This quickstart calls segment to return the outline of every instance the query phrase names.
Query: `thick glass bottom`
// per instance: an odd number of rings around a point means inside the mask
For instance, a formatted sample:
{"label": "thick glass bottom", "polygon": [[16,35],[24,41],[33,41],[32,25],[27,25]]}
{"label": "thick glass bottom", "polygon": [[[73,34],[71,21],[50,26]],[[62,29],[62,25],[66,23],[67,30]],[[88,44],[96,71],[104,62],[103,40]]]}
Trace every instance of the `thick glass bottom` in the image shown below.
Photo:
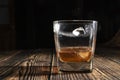
{"label": "thick glass bottom", "polygon": [[87,73],[92,72],[93,66],[92,60],[91,60],[88,62],[62,62],[58,60],[58,67],[59,71],[66,72],[89,72]]}

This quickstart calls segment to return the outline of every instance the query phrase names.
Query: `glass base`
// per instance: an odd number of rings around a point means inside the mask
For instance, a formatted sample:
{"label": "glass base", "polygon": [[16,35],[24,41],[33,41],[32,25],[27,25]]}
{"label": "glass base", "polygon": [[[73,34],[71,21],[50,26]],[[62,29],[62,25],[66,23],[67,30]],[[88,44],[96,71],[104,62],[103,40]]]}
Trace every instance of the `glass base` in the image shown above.
{"label": "glass base", "polygon": [[92,60],[88,62],[64,62],[58,61],[58,67],[59,71],[66,72],[66,71],[69,72],[92,72],[93,65],[92,64]]}

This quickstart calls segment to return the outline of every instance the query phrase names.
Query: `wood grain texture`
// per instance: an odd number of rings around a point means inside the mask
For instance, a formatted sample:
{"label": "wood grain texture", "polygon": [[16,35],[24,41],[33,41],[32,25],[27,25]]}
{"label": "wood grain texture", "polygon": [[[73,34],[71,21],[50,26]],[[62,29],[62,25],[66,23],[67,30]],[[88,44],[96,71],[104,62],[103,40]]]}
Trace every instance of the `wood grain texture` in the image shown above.
{"label": "wood grain texture", "polygon": [[27,55],[31,53],[28,51],[24,51],[20,50],[22,51],[11,51],[10,53],[8,52],[2,54],[2,52],[0,55],[4,55],[4,59],[0,60],[0,76],[1,80],[9,80],[10,79],[11,80],[11,78],[16,77],[18,78],[19,77],[18,72],[19,74],[19,65],[29,56]]}
{"label": "wood grain texture", "polygon": [[102,48],[98,48],[95,53],[95,55],[93,65],[93,72],[89,73],[71,72],[59,72],[57,66],[57,62],[56,58],[57,58],[55,54],[57,54],[52,50],[46,49],[28,50],[22,50],[16,51],[18,50],[12,51],[0,52],[0,80],[120,80],[120,50],[118,49]]}
{"label": "wood grain texture", "polygon": [[50,52],[52,51],[44,50],[36,50],[32,53],[34,54],[30,57],[31,59],[30,60],[25,62],[22,64],[24,66],[21,66],[20,73],[20,77],[19,75],[20,80],[48,80],[50,73],[50,72],[51,58],[52,60],[51,56],[52,57]]}
{"label": "wood grain texture", "polygon": [[56,56],[53,57],[53,61],[52,74],[50,78],[50,80],[120,80],[120,76],[119,78],[120,74],[120,50],[118,49],[114,49],[110,48],[112,49],[106,48],[98,48],[95,53],[95,55],[93,65],[93,72],[91,73],[77,73],[63,72],[59,72],[57,68]]}

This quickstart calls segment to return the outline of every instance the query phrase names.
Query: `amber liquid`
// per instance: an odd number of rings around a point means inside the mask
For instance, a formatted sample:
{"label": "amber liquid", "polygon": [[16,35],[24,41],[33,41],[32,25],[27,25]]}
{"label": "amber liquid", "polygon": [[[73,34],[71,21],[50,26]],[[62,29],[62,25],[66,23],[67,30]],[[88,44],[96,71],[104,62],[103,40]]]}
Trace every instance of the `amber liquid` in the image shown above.
{"label": "amber liquid", "polygon": [[58,52],[58,56],[60,60],[60,61],[65,62],[89,62],[91,58],[92,55],[91,48],[87,47],[66,47],[64,48],[60,48],[62,49]]}

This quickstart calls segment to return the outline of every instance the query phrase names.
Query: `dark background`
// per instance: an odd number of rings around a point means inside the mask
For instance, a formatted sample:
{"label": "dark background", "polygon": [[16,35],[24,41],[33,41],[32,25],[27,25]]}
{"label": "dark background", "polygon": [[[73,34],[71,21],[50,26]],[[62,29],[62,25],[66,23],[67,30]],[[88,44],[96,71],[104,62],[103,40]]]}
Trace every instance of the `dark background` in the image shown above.
{"label": "dark background", "polygon": [[[1,23],[8,24],[5,26],[9,26],[11,27],[5,29],[11,32],[9,33],[7,33],[5,38],[1,37],[0,38],[4,40],[0,42],[3,46],[0,47],[2,49],[27,49],[46,48],[54,48],[53,28],[53,21],[56,20],[61,20],[76,19],[80,19],[97,20],[99,24],[98,25],[98,29],[97,42],[98,46],[99,44],[108,42],[115,34],[120,28],[119,29],[120,25],[120,0],[8,0],[0,0],[4,2],[5,3],[6,2],[8,4],[2,5],[0,7],[6,8],[5,7],[11,8],[5,13],[10,13],[9,14],[9,22],[7,18],[5,19],[6,23],[2,22],[4,18],[2,18]],[[3,35],[2,33],[1,36],[5,35],[5,32],[7,31],[2,30],[1,29],[1,33],[3,31]],[[3,48],[4,45],[8,45],[6,48],[6,46]],[[12,40],[10,40],[6,39],[8,38]],[[8,16],[8,15],[4,15],[5,16]],[[3,12],[3,15],[4,13],[6,12]],[[12,46],[13,44],[13,48]]]}
{"label": "dark background", "polygon": [[17,44],[17,48],[38,48],[42,47],[43,48],[50,47],[54,47],[53,30],[52,21],[56,20],[71,19],[91,19],[96,20],[99,22],[98,31],[97,43],[101,43],[106,42],[112,38],[117,31],[120,26],[119,21],[120,23],[120,1],[118,0],[77,0],[19,0],[21,1],[16,0],[15,5],[15,9],[16,17],[15,15],[16,20]]}

